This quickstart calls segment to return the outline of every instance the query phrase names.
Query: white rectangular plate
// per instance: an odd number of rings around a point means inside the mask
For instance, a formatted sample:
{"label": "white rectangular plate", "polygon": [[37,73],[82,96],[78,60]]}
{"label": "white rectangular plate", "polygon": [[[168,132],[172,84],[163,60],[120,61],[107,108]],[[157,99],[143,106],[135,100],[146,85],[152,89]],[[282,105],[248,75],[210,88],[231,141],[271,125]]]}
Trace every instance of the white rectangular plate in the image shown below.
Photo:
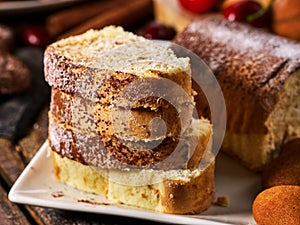
{"label": "white rectangular plate", "polygon": [[176,215],[156,213],[122,205],[112,205],[102,196],[98,196],[77,190],[56,180],[53,175],[51,158],[48,153],[48,145],[46,141],[17,180],[10,191],[9,198],[13,202],[61,209],[123,216],[162,222],[176,224],[218,225],[223,224],[255,224],[251,211],[251,206],[255,196],[260,190],[260,176],[249,171],[227,156],[223,154],[219,153],[216,162],[215,191],[216,197],[225,196],[229,198],[229,206],[225,207],[213,205],[205,212],[198,215]]}

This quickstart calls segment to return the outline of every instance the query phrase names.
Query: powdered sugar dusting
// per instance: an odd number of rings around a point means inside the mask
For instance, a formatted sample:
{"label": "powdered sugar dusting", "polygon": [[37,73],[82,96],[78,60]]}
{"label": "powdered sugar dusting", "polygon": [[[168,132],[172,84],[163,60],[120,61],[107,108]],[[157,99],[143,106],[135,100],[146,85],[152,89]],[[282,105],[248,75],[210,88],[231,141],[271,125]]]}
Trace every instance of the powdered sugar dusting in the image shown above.
{"label": "powdered sugar dusting", "polygon": [[295,42],[258,29],[252,28],[246,25],[242,24],[229,22],[225,20],[218,20],[216,23],[215,20],[210,18],[203,23],[202,21],[194,22],[187,28],[187,32],[205,33],[205,35],[211,37],[212,42],[217,42],[226,44],[228,48],[241,50],[245,52],[249,51],[258,51],[262,49],[269,51],[274,55],[278,57],[288,58],[300,61],[300,44]]}

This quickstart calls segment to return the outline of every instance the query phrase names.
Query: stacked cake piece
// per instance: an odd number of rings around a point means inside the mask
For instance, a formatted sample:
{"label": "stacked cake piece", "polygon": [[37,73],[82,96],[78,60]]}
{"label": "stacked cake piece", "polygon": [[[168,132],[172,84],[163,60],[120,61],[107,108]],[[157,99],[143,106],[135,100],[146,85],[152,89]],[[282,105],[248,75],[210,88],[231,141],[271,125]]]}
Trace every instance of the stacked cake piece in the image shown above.
{"label": "stacked cake piece", "polygon": [[177,58],[173,51],[165,46],[124,31],[121,27],[110,26],[99,31],[91,30],[83,34],[58,41],[47,48],[44,60],[46,80],[52,88],[52,94],[49,115],[49,143],[53,159],[55,175],[60,180],[82,190],[104,195],[112,202],[131,205],[161,212],[176,213],[197,213],[209,208],[213,197],[214,183],[214,157],[203,157],[205,152],[210,152],[212,129],[210,122],[195,115],[195,102],[194,104],[189,58]]}

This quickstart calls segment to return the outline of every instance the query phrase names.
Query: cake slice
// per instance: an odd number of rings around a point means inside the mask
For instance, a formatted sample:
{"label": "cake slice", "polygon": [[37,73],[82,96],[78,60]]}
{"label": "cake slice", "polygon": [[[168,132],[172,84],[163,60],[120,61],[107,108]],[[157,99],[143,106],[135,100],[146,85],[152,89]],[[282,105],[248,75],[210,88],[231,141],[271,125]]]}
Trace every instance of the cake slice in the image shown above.
{"label": "cake slice", "polygon": [[[201,212],[209,207],[213,198],[214,172],[214,156],[211,151],[212,126],[207,119],[193,117],[195,105],[190,72],[189,58],[179,58],[167,47],[125,31],[120,27],[109,26],[99,31],[94,30],[53,43],[46,49],[44,59],[46,80],[52,88],[52,95],[49,114],[49,133],[48,137],[55,175],[60,180],[76,188],[97,194],[105,195],[110,201],[161,212],[184,214]],[[151,130],[148,124],[156,120],[166,122],[165,134],[156,122]],[[130,130],[133,134],[129,135]]]}
{"label": "cake slice", "polygon": [[[51,86],[67,93],[75,93],[87,98],[97,98],[100,87],[114,87],[117,83],[120,88],[121,86],[142,78],[165,78],[178,84],[187,94],[192,95],[189,58],[177,58],[172,50],[144,38],[125,31],[120,27],[109,26],[101,30],[90,30],[83,34],[63,39],[54,43],[47,47],[44,57],[44,63],[45,79]],[[105,93],[102,97],[104,101],[103,104],[109,103],[111,99],[105,99],[105,96],[114,96],[113,89]],[[145,101],[141,104],[145,105]]]}
{"label": "cake slice", "polygon": [[[87,166],[51,151],[54,168],[54,173],[57,179],[71,186],[84,191],[101,195],[106,196],[109,202],[113,204],[124,204],[152,211],[175,214],[195,214],[207,210],[210,206],[214,197],[214,162],[211,162],[207,167],[194,169],[174,170],[170,170],[166,171],[162,170],[146,170],[130,171],[110,170],[100,169],[96,167]],[[136,183],[128,183],[128,180]]]}
{"label": "cake slice", "polygon": [[49,113],[49,131],[48,140],[52,150],[60,154],[61,156],[70,158],[83,164],[103,168],[118,168],[122,169],[131,168],[139,168],[166,169],[197,168],[201,162],[203,155],[211,153],[211,144],[212,128],[210,122],[204,119],[193,120],[192,128],[186,131],[184,137],[177,139],[171,137],[167,137],[162,140],[150,142],[142,141],[137,142],[125,140],[120,141],[115,137],[111,136],[104,138],[98,135],[97,132],[89,133],[64,124],[60,124],[54,116]]}
{"label": "cake slice", "polygon": [[[52,149],[67,157],[76,158],[83,163],[101,167],[118,167],[117,164],[121,167],[127,166],[162,167],[161,161],[168,160],[163,164],[165,168],[181,168],[183,167],[194,168],[198,166],[204,153],[208,148],[212,132],[212,127],[209,121],[203,118],[191,120],[188,128],[181,135],[181,121],[179,116],[174,117],[175,112],[169,109],[154,111],[147,108],[132,109],[130,113],[131,115],[128,121],[129,127],[125,126],[128,130],[126,131],[114,124],[112,119],[111,112],[104,113],[101,111],[96,118],[93,114],[89,115],[87,110],[76,110],[72,113],[72,109],[79,107],[79,104],[84,105],[84,100],[74,96],[52,88],[52,95],[49,116],[49,141]],[[167,133],[150,139],[148,133],[149,125],[152,119],[163,119],[167,126]],[[154,125],[154,129],[158,129],[157,133],[161,132],[159,126]],[[100,116],[102,122],[99,124],[97,118]],[[121,118],[115,118],[120,121],[125,121]],[[175,148],[177,153],[172,155]],[[126,114],[122,110],[120,114]],[[76,156],[80,152],[81,157]],[[64,139],[60,140],[63,135]]]}

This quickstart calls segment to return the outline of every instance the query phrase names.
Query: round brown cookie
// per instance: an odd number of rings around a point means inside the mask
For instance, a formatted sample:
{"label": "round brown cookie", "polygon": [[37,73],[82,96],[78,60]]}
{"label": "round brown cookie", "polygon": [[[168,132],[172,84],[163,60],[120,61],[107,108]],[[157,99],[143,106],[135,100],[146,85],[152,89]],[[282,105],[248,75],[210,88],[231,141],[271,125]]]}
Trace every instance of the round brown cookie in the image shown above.
{"label": "round brown cookie", "polygon": [[258,194],[255,199],[253,203],[252,208],[253,216],[256,222],[261,225],[287,224],[300,225],[300,186],[292,185],[280,185],[265,190]]}
{"label": "round brown cookie", "polygon": [[266,167],[262,174],[262,184],[263,188],[267,188],[279,185],[300,185],[300,175],[299,177],[300,171],[300,139],[296,139],[296,140],[289,142],[283,146],[281,154]]}
{"label": "round brown cookie", "polygon": [[0,95],[7,95],[19,93],[25,90],[30,86],[31,80],[31,76],[30,72],[28,68],[25,64],[15,57],[9,53],[3,50],[0,50]]}

